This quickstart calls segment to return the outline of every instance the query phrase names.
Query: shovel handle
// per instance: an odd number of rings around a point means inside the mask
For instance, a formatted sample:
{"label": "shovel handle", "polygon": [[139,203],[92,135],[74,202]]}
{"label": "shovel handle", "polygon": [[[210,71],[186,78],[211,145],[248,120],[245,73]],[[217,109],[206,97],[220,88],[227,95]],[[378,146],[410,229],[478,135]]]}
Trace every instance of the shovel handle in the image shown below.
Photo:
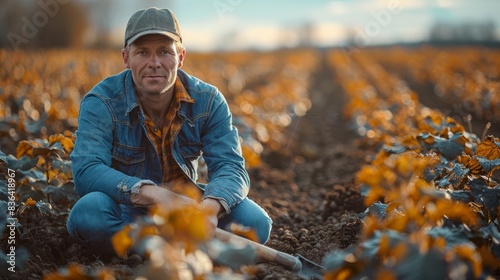
{"label": "shovel handle", "polygon": [[215,231],[215,238],[221,241],[232,243],[242,243],[250,246],[256,250],[257,257],[265,261],[273,262],[281,265],[288,269],[298,273],[302,269],[302,265],[301,261],[297,258],[293,256],[283,252],[278,251],[274,249],[261,244],[242,237],[224,230],[217,228]]}

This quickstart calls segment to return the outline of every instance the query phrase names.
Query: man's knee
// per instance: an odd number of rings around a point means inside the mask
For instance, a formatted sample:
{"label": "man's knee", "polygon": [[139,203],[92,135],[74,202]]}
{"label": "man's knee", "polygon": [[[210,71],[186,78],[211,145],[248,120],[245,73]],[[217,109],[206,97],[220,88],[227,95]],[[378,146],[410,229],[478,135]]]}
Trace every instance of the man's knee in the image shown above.
{"label": "man's knee", "polygon": [[83,230],[87,231],[91,230],[98,231],[102,228],[107,226],[106,220],[116,215],[119,215],[119,205],[110,197],[104,193],[100,192],[91,192],[80,198],[73,207],[70,212],[67,223],[67,228],[70,234],[75,238],[78,234],[77,233]]}
{"label": "man's knee", "polygon": [[92,192],[81,197],[73,207],[67,221],[67,229],[70,235],[75,239],[94,248],[97,253],[103,256],[114,256],[114,251],[111,244],[111,238],[113,234],[122,228],[126,223],[120,219],[121,211],[119,204],[107,195],[101,192]]}
{"label": "man's knee", "polygon": [[253,201],[249,199],[245,199],[243,202],[234,208],[229,222],[239,223],[245,226],[252,228],[256,233],[259,239],[259,243],[265,243],[269,239],[272,227],[272,220],[264,209]]}
{"label": "man's knee", "polygon": [[85,195],[78,200],[71,210],[70,217],[73,215],[83,215],[81,214],[90,215],[96,215],[101,216],[103,212],[107,212],[119,209],[118,204],[109,196],[102,192],[92,192]]}
{"label": "man's knee", "polygon": [[270,236],[272,228],[272,220],[269,216],[265,215],[266,216],[261,219],[259,219],[257,225],[255,226],[256,232],[259,238],[259,242],[263,244],[266,243]]}

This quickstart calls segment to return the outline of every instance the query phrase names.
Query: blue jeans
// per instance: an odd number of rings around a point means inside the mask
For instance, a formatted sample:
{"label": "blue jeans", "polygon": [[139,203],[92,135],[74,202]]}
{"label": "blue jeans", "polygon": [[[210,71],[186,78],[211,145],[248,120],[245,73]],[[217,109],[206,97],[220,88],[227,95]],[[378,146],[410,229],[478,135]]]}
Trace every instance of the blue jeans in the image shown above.
{"label": "blue jeans", "polygon": [[[112,236],[117,232],[133,221],[136,216],[147,214],[147,208],[143,207],[135,207],[119,204],[109,196],[102,192],[92,192],[81,197],[73,207],[68,218],[67,227],[69,233],[71,237],[83,243],[91,246],[96,253],[104,257],[110,257],[115,255],[111,242]],[[272,224],[272,220],[262,208],[250,199],[246,198],[243,201],[231,209],[231,213],[219,220],[218,227],[223,229],[231,223],[236,223],[254,229],[261,243],[265,243],[269,239]]]}

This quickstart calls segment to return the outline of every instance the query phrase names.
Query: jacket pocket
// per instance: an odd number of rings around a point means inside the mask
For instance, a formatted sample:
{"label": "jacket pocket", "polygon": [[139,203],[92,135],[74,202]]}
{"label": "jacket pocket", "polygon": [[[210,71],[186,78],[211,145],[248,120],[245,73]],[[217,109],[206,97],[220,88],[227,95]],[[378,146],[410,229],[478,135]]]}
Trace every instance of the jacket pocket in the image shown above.
{"label": "jacket pocket", "polygon": [[197,144],[185,143],[187,144],[182,144],[179,146],[182,157],[184,159],[184,163],[187,165],[189,174],[188,174],[195,182],[198,178],[198,160],[201,158],[202,154],[201,148],[202,146],[201,144]]}
{"label": "jacket pocket", "polygon": [[200,144],[193,144],[189,143],[187,144],[180,144],[180,148],[182,156],[186,159],[191,160],[197,160],[202,156],[202,152],[201,149],[202,145]]}
{"label": "jacket pocket", "polygon": [[141,147],[134,147],[116,143],[114,143],[112,154],[113,159],[112,162],[112,167],[117,170],[125,174],[130,176],[141,177],[142,171],[144,166],[146,154],[146,149]]}

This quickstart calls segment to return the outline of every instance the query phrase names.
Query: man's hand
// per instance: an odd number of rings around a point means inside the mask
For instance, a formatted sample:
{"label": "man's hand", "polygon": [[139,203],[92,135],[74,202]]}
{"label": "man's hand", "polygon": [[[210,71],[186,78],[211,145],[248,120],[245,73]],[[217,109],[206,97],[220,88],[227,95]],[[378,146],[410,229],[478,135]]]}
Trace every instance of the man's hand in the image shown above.
{"label": "man's hand", "polygon": [[197,205],[196,201],[192,199],[187,197],[173,192],[165,188],[154,185],[142,185],[139,192],[140,193],[131,195],[131,199],[132,203],[136,206],[149,206],[157,204],[161,204],[165,205],[170,208],[182,207],[188,205]]}
{"label": "man's hand", "polygon": [[[166,205],[169,209],[198,204],[195,200],[182,195],[180,195],[165,188],[154,185],[144,185],[140,187],[140,192],[131,196],[132,203],[137,206],[149,206],[157,204],[161,204]],[[198,206],[209,215],[207,215],[207,229],[209,232],[210,236],[213,236],[218,224],[218,215],[225,210],[218,200],[213,198],[204,198]]]}
{"label": "man's hand", "polygon": [[208,213],[207,220],[207,228],[209,232],[210,236],[214,236],[218,223],[218,218],[217,218],[220,213],[225,210],[218,200],[216,199],[210,198],[206,198],[201,201],[200,206],[200,207]]}

